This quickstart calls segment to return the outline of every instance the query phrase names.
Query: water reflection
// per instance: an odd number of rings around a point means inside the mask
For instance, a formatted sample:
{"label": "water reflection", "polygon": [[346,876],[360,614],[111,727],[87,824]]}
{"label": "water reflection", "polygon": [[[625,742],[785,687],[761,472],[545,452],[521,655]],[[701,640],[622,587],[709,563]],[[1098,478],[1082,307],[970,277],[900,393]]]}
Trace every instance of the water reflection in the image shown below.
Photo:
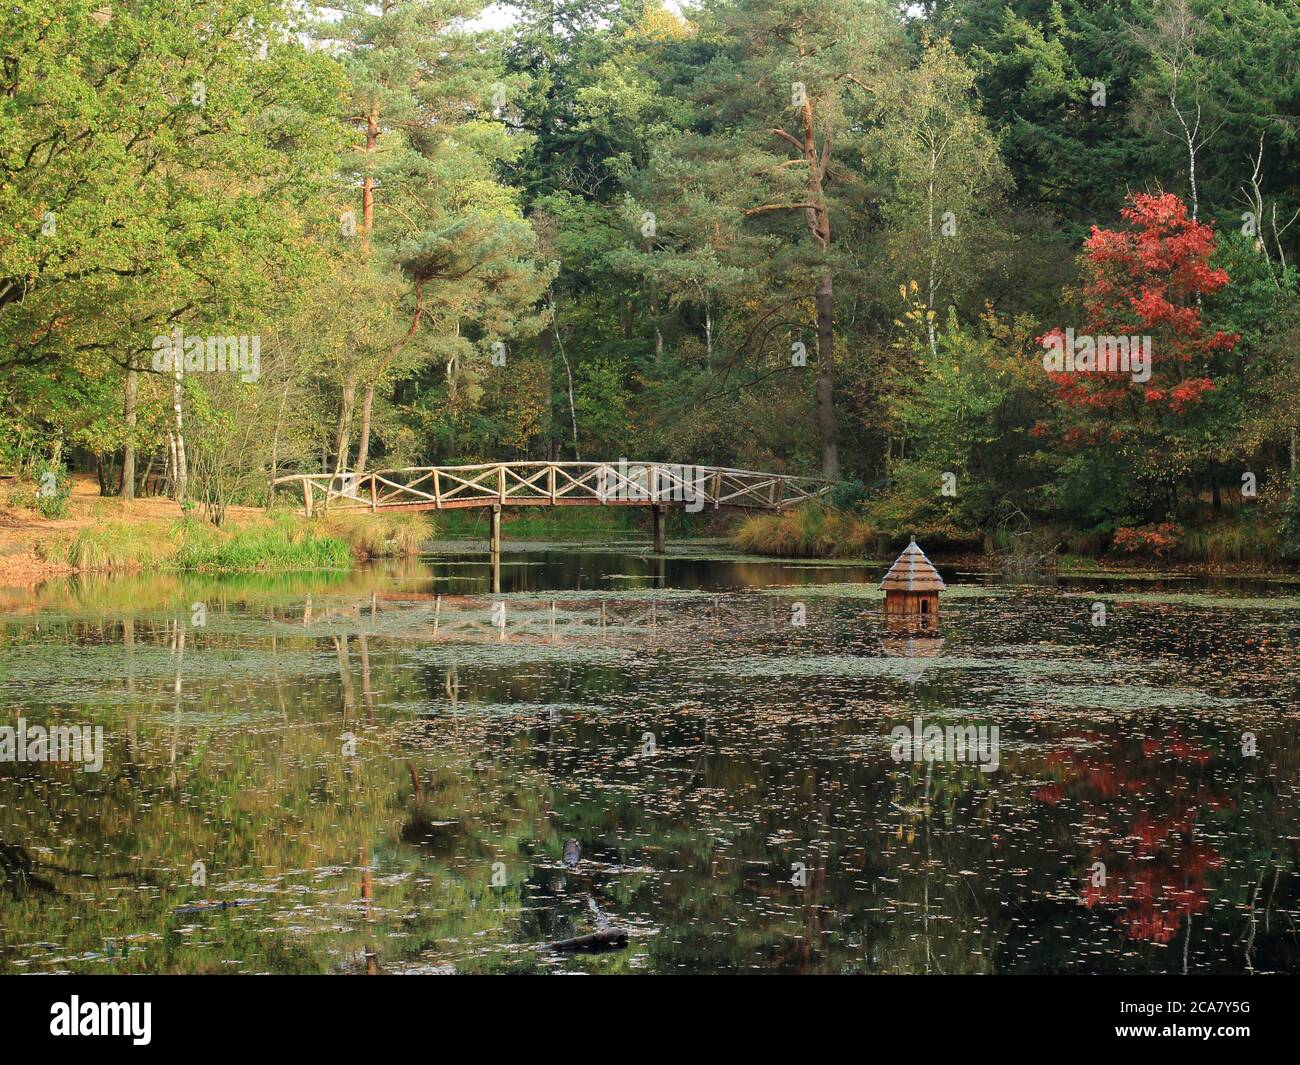
{"label": "water reflection", "polygon": [[[1178,582],[1180,597],[1150,598],[1161,585],[1068,581],[1047,589],[980,587],[952,578],[940,635],[886,632],[872,591],[879,569],[712,558],[703,546],[658,559],[627,550],[570,552],[557,547],[500,556],[502,593],[491,594],[489,562],[469,551],[349,574],[208,580],[155,577],[55,584],[25,598],[12,594],[0,624],[0,687],[11,715],[44,724],[101,723],[107,748],[103,773],[43,761],[0,763],[0,967],[5,971],[765,971],[808,972],[1281,971],[1297,969],[1297,743],[1289,723],[1300,678],[1296,652],[1300,605],[1268,586],[1242,590],[1251,600],[1196,599],[1206,588]],[[899,763],[890,758],[889,728],[918,716],[942,724],[998,724],[1003,744],[997,773],[956,762]],[[626,948],[592,955],[550,948],[607,927],[627,930]],[[1105,630],[1089,623],[1093,594],[1115,595]],[[193,603],[206,604],[206,625],[193,625]]]}

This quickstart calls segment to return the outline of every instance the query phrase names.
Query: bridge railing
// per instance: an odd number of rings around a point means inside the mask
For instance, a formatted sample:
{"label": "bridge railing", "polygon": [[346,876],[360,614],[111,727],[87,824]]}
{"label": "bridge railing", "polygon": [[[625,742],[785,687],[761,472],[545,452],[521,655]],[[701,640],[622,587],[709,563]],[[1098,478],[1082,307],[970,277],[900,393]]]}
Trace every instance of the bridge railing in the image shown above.
{"label": "bridge railing", "polygon": [[307,514],[320,510],[445,509],[490,506],[554,506],[577,505],[640,506],[679,506],[689,509],[730,509],[778,511],[818,498],[828,492],[835,482],[814,478],[717,467],[648,462],[560,462],[528,461],[433,467],[413,467],[363,473],[321,473],[288,475],[272,480],[271,489],[300,485]]}

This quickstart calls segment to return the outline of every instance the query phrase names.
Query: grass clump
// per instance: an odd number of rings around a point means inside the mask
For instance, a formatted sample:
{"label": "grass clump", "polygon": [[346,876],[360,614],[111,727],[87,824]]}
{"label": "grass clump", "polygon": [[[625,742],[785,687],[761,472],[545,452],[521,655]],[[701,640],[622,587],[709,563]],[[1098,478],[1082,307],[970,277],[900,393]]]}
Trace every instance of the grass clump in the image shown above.
{"label": "grass clump", "polygon": [[323,528],[331,535],[345,541],[355,556],[362,559],[415,556],[419,554],[422,545],[434,536],[434,526],[428,516],[423,513],[380,512],[371,514],[341,514],[329,515],[322,519]]}
{"label": "grass clump", "polygon": [[175,549],[164,529],[156,525],[144,526],[120,522],[99,524],[80,530],[68,541],[43,541],[37,545],[36,553],[47,561],[62,562],[77,569],[107,572],[153,568],[168,561]]}
{"label": "grass clump", "polygon": [[817,504],[811,504],[779,514],[766,514],[749,517],[735,532],[731,542],[741,550],[752,553],[795,558],[860,558],[878,555],[888,550],[888,538],[858,517]]}
{"label": "grass clump", "polygon": [[226,571],[348,569],[354,564],[350,542],[299,520],[280,518],[235,529],[221,528],[187,517],[168,526],[157,523],[105,522],[78,531],[69,541],[52,540],[39,543],[36,553],[47,560],[63,562],[81,571],[108,572],[138,570]]}
{"label": "grass clump", "polygon": [[1200,530],[1192,530],[1185,533],[1180,554],[1187,561],[1227,564],[1268,562],[1284,557],[1284,537],[1282,531],[1262,523],[1239,522],[1232,524],[1225,523]]}
{"label": "grass clump", "polygon": [[279,518],[267,524],[242,528],[230,533],[210,525],[186,518],[172,527],[179,544],[171,564],[177,569],[214,572],[243,571],[263,569],[285,570],[340,569],[350,568],[354,560],[351,548],[345,539],[316,530],[310,524]]}

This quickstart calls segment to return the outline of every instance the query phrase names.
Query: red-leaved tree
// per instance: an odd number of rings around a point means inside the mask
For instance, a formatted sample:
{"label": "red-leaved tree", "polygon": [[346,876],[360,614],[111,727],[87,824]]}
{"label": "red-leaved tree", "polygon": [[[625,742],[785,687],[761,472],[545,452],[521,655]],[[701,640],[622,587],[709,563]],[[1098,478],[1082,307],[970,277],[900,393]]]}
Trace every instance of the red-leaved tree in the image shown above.
{"label": "red-leaved tree", "polygon": [[[1155,430],[1193,411],[1214,387],[1213,362],[1217,353],[1230,351],[1240,338],[1234,334],[1204,329],[1201,300],[1229,284],[1226,271],[1209,266],[1216,245],[1211,228],[1190,218],[1186,205],[1175,194],[1133,194],[1121,214],[1127,227],[1116,231],[1094,227],[1082,253],[1084,324],[1075,332],[1096,337],[1151,337],[1150,379],[1136,383],[1130,371],[1053,372],[1048,375],[1067,412],[1066,441],[1112,441]],[[1040,343],[1063,342],[1065,333],[1059,327],[1039,338]]]}

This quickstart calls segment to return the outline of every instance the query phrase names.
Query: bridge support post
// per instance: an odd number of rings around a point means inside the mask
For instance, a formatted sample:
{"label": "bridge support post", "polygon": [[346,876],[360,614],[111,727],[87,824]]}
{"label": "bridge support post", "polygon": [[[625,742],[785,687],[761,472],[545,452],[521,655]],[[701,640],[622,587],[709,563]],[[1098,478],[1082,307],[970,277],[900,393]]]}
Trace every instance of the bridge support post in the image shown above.
{"label": "bridge support post", "polygon": [[493,504],[490,510],[490,561],[491,589],[492,594],[500,594],[500,556],[501,534],[501,519],[502,513],[500,504]]}
{"label": "bridge support post", "polygon": [[653,533],[653,542],[655,554],[665,554],[665,537],[666,515],[664,506],[652,505]]}

